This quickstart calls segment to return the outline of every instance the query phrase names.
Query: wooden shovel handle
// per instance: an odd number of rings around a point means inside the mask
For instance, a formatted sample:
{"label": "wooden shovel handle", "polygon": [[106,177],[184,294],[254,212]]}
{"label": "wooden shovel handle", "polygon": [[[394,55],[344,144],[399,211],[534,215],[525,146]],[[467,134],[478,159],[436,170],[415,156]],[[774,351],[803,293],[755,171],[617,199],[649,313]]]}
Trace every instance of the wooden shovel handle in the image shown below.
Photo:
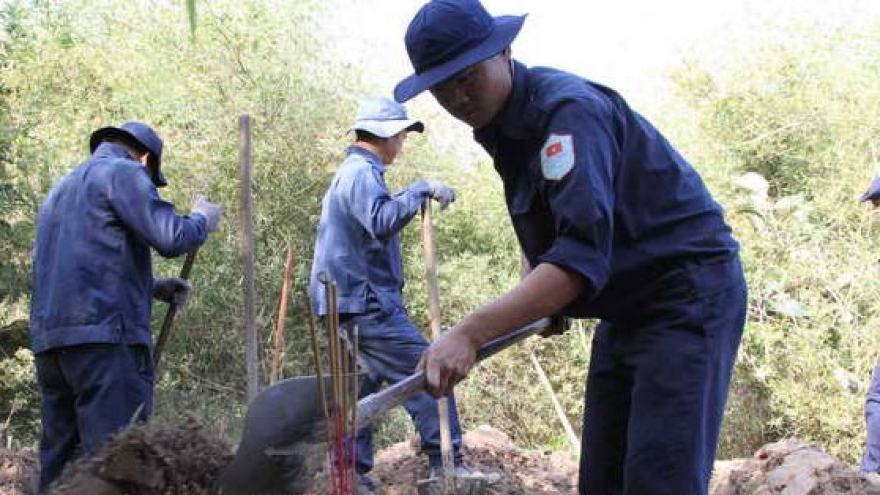
{"label": "wooden shovel handle", "polygon": [[[420,371],[380,392],[365,397],[358,402],[357,411],[357,425],[358,429],[371,423],[377,418],[394,407],[401,404],[416,394],[425,390],[426,380],[424,371]],[[549,318],[542,318],[527,326],[520,328],[487,343],[478,350],[477,357],[477,362],[484,360],[513,345],[547,328],[549,324]]]}
{"label": "wooden shovel handle", "polygon": [[[168,306],[162,326],[154,348],[153,358],[154,372],[158,369],[163,349],[173,326],[178,309],[178,305],[172,302]],[[198,251],[198,247],[192,251],[188,253],[183,264],[179,277],[185,280],[188,279]]]}

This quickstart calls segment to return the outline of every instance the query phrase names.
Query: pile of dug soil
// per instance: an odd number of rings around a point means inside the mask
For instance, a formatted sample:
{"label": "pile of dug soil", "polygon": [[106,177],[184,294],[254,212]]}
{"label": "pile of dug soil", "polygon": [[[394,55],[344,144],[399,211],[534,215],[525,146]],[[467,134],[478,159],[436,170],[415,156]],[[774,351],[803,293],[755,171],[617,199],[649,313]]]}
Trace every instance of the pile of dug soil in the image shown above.
{"label": "pile of dug soil", "polygon": [[215,493],[214,486],[219,473],[232,459],[232,451],[229,445],[206,431],[197,421],[190,419],[180,425],[171,426],[157,424],[141,425],[126,429],[106,444],[96,456],[74,464],[51,490],[51,495],[208,495]]}
{"label": "pile of dug soil", "polygon": [[[573,495],[577,493],[577,463],[568,456],[521,450],[507,435],[491,427],[483,426],[463,436],[464,452],[468,466],[485,474],[497,475],[498,480],[489,485],[486,495]],[[371,475],[379,485],[381,495],[418,495],[417,482],[427,477],[427,463],[425,457],[416,454],[416,448],[409,443],[399,443],[377,453],[376,466]],[[326,478],[317,480],[310,495],[323,495],[329,493]]]}
{"label": "pile of dug soil", "polygon": [[[220,471],[232,460],[230,446],[207,432],[193,419],[179,426],[155,425],[133,427],[114,437],[97,457],[74,464],[51,493],[58,495],[214,495],[214,484]],[[752,458],[717,462],[711,488],[712,495],[880,495],[880,481],[862,476],[850,467],[812,445],[791,441],[770,444],[760,449]],[[522,450],[502,432],[488,427],[481,427],[464,436],[464,449],[468,465],[497,479],[489,487],[485,495],[573,495],[577,493],[577,462],[565,455]],[[379,484],[381,495],[418,495],[417,482],[427,476],[425,457],[416,454],[414,445],[401,442],[378,453],[373,476]],[[32,485],[37,469],[37,460],[33,453],[0,450],[0,495],[32,495]],[[330,492],[327,477],[319,476],[309,495],[324,495]]]}
{"label": "pile of dug soil", "polygon": [[13,451],[4,449],[0,449],[0,495],[31,495],[34,491],[37,482],[38,462],[36,455],[30,451]]}
{"label": "pile of dug soil", "polygon": [[712,482],[711,493],[716,495],[880,495],[880,484],[860,474],[852,468],[812,445],[795,441],[785,441],[769,444],[763,447],[751,458],[717,462]]}

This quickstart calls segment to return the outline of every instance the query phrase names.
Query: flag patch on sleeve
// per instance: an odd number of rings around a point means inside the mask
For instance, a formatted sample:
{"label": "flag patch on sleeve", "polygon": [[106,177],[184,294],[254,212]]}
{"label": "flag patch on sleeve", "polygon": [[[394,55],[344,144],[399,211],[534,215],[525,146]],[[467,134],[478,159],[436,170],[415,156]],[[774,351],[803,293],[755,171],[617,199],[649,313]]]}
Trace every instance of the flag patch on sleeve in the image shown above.
{"label": "flag patch on sleeve", "polygon": [[547,180],[560,180],[573,168],[575,161],[575,153],[572,136],[569,134],[551,134],[543,146],[540,153],[542,173]]}

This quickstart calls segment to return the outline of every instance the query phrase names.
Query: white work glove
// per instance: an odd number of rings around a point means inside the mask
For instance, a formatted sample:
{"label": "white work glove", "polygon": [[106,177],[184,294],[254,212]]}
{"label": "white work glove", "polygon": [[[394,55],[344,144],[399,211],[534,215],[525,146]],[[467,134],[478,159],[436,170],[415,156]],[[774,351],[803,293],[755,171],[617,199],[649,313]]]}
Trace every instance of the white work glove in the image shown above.
{"label": "white work glove", "polygon": [[164,278],[154,279],[153,288],[153,298],[170,304],[174,304],[181,308],[185,307],[188,300],[189,295],[193,288],[191,284],[184,279],[176,277]]}
{"label": "white work glove", "polygon": [[440,210],[441,211],[445,210],[449,205],[455,201],[456,197],[455,189],[439,181],[433,180],[427,180],[426,182],[430,190],[430,197],[439,202]]}
{"label": "white work glove", "polygon": [[206,221],[207,230],[209,233],[218,230],[223,208],[218,204],[210,202],[201,197],[197,197],[192,208],[192,213],[198,213],[205,217]]}

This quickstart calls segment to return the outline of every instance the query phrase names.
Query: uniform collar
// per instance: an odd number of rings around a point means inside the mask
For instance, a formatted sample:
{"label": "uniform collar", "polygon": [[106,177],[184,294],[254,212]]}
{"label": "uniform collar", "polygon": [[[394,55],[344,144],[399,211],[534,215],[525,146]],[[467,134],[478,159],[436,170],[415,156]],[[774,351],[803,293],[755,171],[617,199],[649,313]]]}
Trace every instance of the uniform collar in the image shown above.
{"label": "uniform collar", "polygon": [[479,142],[487,142],[502,135],[509,138],[520,139],[529,136],[525,114],[529,100],[528,81],[528,67],[514,59],[514,71],[511,91],[502,109],[489,125],[474,131],[475,139]]}
{"label": "uniform collar", "polygon": [[374,167],[378,168],[380,172],[384,173],[385,169],[385,164],[376,154],[364,148],[354,145],[352,145],[347,148],[346,152],[347,156],[354,155],[358,155],[362,157],[372,164]]}

